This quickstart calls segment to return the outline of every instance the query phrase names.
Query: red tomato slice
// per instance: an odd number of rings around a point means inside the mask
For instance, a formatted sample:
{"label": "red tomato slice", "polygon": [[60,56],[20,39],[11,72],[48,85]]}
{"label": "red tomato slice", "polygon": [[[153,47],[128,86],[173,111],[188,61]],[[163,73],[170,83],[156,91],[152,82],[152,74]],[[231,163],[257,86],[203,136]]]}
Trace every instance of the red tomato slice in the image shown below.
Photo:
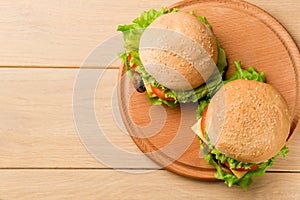
{"label": "red tomato slice", "polygon": [[134,70],[137,66],[137,64],[133,64],[131,67],[131,69],[133,69]]}
{"label": "red tomato slice", "polygon": [[[247,172],[253,171],[259,168],[259,165],[255,165],[251,166],[249,169],[239,168],[235,168],[232,170]],[[228,162],[226,161],[224,163],[229,169],[230,167],[230,166]]]}
{"label": "red tomato slice", "polygon": [[171,101],[175,101],[175,99],[170,97],[166,98],[168,97],[165,97],[165,94],[162,89],[154,87],[155,86],[150,85],[151,87],[152,92],[158,96],[158,97],[162,99]]}
{"label": "red tomato slice", "polygon": [[131,58],[132,58],[131,54],[128,54],[127,58],[130,63]]}
{"label": "red tomato slice", "polygon": [[206,115],[208,107],[208,105],[207,105],[204,110],[202,114],[202,116],[200,124],[201,130],[204,137],[205,137],[205,125]]}
{"label": "red tomato slice", "polygon": [[[130,63],[132,56],[131,54],[128,54],[127,59],[130,66]],[[129,67],[134,70],[137,66],[138,65],[134,63],[132,66]]]}

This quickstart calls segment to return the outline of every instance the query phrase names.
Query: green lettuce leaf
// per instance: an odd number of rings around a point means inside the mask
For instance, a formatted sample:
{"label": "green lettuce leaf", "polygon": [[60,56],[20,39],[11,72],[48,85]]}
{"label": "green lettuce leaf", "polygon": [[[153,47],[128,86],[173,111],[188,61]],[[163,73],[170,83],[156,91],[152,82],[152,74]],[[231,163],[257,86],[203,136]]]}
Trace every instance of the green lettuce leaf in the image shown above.
{"label": "green lettuce leaf", "polygon": [[234,75],[232,75],[229,79],[224,81],[224,85],[225,84],[231,81],[239,79],[250,80],[258,81],[261,82],[265,82],[265,76],[264,72],[259,73],[254,69],[256,68],[250,67],[246,70],[242,69],[240,61],[234,61],[235,67],[236,67],[236,71]]}
{"label": "green lettuce leaf", "polygon": [[[229,158],[224,155],[221,157],[214,153],[219,151],[214,148],[211,153],[206,154],[205,159],[207,162],[215,167],[217,171],[215,174],[216,178],[224,181],[224,183],[231,187],[236,184],[242,186],[245,191],[247,191],[249,185],[253,182],[252,178],[258,176],[262,176],[270,166],[272,166],[277,157],[281,155],[284,157],[286,157],[288,153],[288,149],[285,145],[277,154],[266,162],[259,163],[259,168],[255,170],[248,172],[241,178],[240,179],[233,174],[230,174],[225,171],[218,165],[218,161],[219,159],[223,159],[224,161],[230,159],[233,161],[231,162],[242,163],[239,161],[234,161],[234,159]],[[202,142],[200,142],[200,146],[202,146]],[[202,147],[200,147],[200,149],[205,149]],[[236,164],[237,167],[240,164]],[[204,153],[206,152],[205,150]],[[250,163],[245,163],[248,164]]]}
{"label": "green lettuce leaf", "polygon": [[197,112],[197,117],[198,115],[197,119],[200,119],[202,115],[204,110],[207,106],[209,103],[211,99],[206,99],[208,100],[201,100],[199,103],[198,108],[196,112]]}
{"label": "green lettuce leaf", "polygon": [[[202,112],[200,112],[202,108],[199,108],[199,107],[204,105],[205,103],[210,101],[211,97],[225,84],[232,81],[239,79],[250,80],[262,82],[265,82],[265,76],[264,72],[258,73],[255,68],[251,67],[250,67],[246,70],[242,69],[240,61],[234,61],[234,64],[236,68],[236,72],[228,79],[223,81],[216,86],[215,86],[213,90],[210,94],[210,96],[206,96],[209,98],[199,98],[198,102],[199,104],[198,110],[197,113],[197,119],[200,119],[202,115]],[[225,65],[224,62],[223,65]],[[219,59],[222,60],[224,59]]]}
{"label": "green lettuce leaf", "polygon": [[[205,98],[212,95],[216,90],[215,88],[221,86],[222,80],[221,78],[226,70],[227,63],[225,51],[221,47],[218,42],[218,49],[219,55],[217,65],[218,70],[211,76],[210,80],[207,81],[207,84],[204,84],[193,90],[185,91],[176,91],[170,90],[159,83],[151,76],[147,72],[143,66],[139,57],[139,53],[138,51],[140,38],[144,30],[158,17],[166,13],[175,12],[179,9],[168,10],[167,12],[165,8],[162,8],[159,12],[153,9],[143,12],[140,17],[133,20],[133,24],[125,25],[120,25],[117,30],[123,32],[124,44],[125,52],[120,53],[119,56],[125,64],[128,76],[132,78],[132,73],[129,68],[135,63],[137,66],[135,70],[136,72],[140,73],[142,78],[149,83],[155,87],[160,88],[165,92],[165,96],[175,99],[174,103],[157,97],[153,98],[148,97],[151,103],[156,104],[160,104],[164,103],[172,107],[180,102],[184,103],[191,102],[197,102],[198,99]],[[206,24],[210,28],[212,27],[208,22],[205,17],[199,16],[198,15],[198,19]],[[129,54],[131,54],[130,67],[127,62],[127,57]],[[194,14],[191,10],[192,14]]]}
{"label": "green lettuce leaf", "polygon": [[153,77],[149,75],[142,65],[141,65],[136,68],[136,72],[140,73],[143,78],[144,79],[148,82],[155,87],[163,89],[166,95],[164,96],[173,98],[178,102],[184,103],[191,102],[197,102],[199,99],[212,96],[218,89],[222,84],[222,77],[226,70],[225,69],[227,65],[226,56],[225,52],[219,45],[219,57],[217,65],[217,68],[206,83],[193,90],[183,91],[170,90],[156,81]]}
{"label": "green lettuce leaf", "polygon": [[[280,155],[286,156],[288,152],[288,148],[285,146],[272,158],[265,162],[259,163],[259,168],[255,170],[248,172],[240,179],[233,174],[230,174],[225,171],[219,166],[218,162],[224,163],[225,161],[229,163],[230,168],[234,169],[235,168],[241,168],[248,169],[255,164],[251,163],[245,163],[228,157],[221,153],[210,144],[208,145],[212,151],[208,152],[203,148],[202,142],[200,139],[200,150],[206,154],[205,159],[207,162],[215,167],[217,171],[215,174],[215,178],[222,180],[230,187],[233,185],[241,185],[246,192],[248,187],[253,181],[252,178],[258,176],[262,176],[266,171],[274,162],[276,158]],[[235,61],[234,64],[236,68],[235,74],[231,76],[228,80],[223,81],[216,89],[217,91],[224,84],[234,80],[240,79],[257,81],[261,82],[265,82],[265,76],[264,72],[259,73],[252,67],[250,67],[246,70],[242,69],[240,61]],[[208,99],[203,99],[199,100],[199,104],[197,112],[197,118],[200,119],[206,106],[210,103],[211,98],[206,98]]]}
{"label": "green lettuce leaf", "polygon": [[152,9],[148,11],[145,11],[141,13],[140,17],[137,18],[133,20],[133,24],[125,25],[119,25],[117,29],[117,31],[119,31],[123,32],[124,46],[126,50],[126,52],[137,51],[139,47],[139,44],[140,38],[142,34],[146,27],[148,27],[155,19],[164,14],[165,14],[166,10],[167,9],[163,8],[159,11]]}
{"label": "green lettuce leaf", "polygon": [[208,28],[212,29],[212,26],[211,25],[204,16],[198,16],[198,19],[203,22],[203,23],[207,25]]}
{"label": "green lettuce leaf", "polygon": [[176,107],[177,105],[177,103],[172,101],[165,100],[157,97],[150,97],[148,96],[150,95],[146,94],[148,98],[148,100],[149,100],[151,104],[155,105],[159,105],[166,104],[167,106],[173,108],[171,107]]}
{"label": "green lettuce leaf", "polygon": [[185,91],[174,91],[175,95],[176,96],[178,101],[183,103],[192,102],[196,102],[200,99],[204,98],[208,98],[212,96],[222,85],[222,79],[226,71],[227,63],[226,58],[226,54],[219,44],[218,43],[218,48],[219,54],[217,64],[217,68],[215,71],[207,81],[206,83],[201,85],[193,90]]}

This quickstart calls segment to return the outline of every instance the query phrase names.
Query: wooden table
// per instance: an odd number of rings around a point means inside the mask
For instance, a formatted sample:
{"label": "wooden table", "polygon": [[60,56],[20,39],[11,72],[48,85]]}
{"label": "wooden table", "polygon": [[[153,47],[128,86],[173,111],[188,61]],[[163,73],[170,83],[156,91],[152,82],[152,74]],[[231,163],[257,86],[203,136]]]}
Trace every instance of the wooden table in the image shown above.
{"label": "wooden table", "polygon": [[[290,145],[290,153],[287,159],[279,159],[263,178],[259,176],[246,194],[240,187],[227,188],[223,183],[198,181],[179,176],[163,169],[157,169],[146,160],[144,165],[130,166],[126,160],[120,160],[114,169],[96,160],[85,148],[76,129],[73,116],[73,94],[74,84],[79,71],[79,67],[95,47],[116,34],[116,25],[128,23],[144,10],[166,6],[176,2],[178,0],[132,0],[88,1],[80,0],[26,1],[12,0],[0,2],[0,102],[1,107],[0,118],[0,199],[6,200],[15,199],[182,199],[250,199],[254,198],[277,199],[300,199],[300,134],[296,135]],[[119,60],[108,66],[100,66],[105,70],[105,74],[97,86],[95,101],[97,118],[110,141],[119,148],[134,153],[141,153],[131,139],[116,123],[114,112],[113,93],[117,80]],[[299,47],[300,43],[300,4],[298,0],[272,0],[268,1],[247,0],[264,9],[275,17],[289,32]],[[111,156],[113,162],[118,157]]]}

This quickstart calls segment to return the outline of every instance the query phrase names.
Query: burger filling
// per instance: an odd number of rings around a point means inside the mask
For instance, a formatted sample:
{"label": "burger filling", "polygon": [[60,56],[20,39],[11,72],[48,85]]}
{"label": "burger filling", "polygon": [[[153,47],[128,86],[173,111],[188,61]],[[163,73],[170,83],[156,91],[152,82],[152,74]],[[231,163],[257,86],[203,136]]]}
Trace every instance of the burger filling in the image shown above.
{"label": "burger filling", "polygon": [[[215,174],[215,178],[222,180],[230,187],[235,184],[242,186],[245,191],[252,182],[252,178],[256,176],[262,176],[266,171],[273,163],[278,156],[281,155],[286,156],[288,152],[288,149],[285,145],[276,155],[265,162],[257,163],[247,163],[236,160],[225,155],[218,151],[210,141],[207,134],[205,124],[206,114],[211,98],[199,100],[199,104],[197,113],[198,121],[192,128],[198,136],[200,143],[200,148],[204,155],[207,162],[215,167],[217,171]],[[224,84],[237,79],[241,79],[265,82],[265,78],[264,73],[258,73],[252,66],[246,70],[242,69],[240,61],[234,62],[236,69],[235,74],[222,83]]]}
{"label": "burger filling", "polygon": [[247,163],[235,160],[235,159],[228,157],[217,150],[212,143],[211,144],[207,136],[206,132],[200,131],[206,128],[201,125],[202,119],[206,117],[204,112],[203,115],[198,122],[192,129],[197,133],[200,143],[200,150],[204,153],[205,157],[204,158],[207,162],[215,167],[217,171],[215,174],[215,178],[222,180],[230,187],[235,184],[242,186],[246,192],[248,187],[252,182],[252,178],[256,176],[262,176],[266,171],[274,162],[279,155],[286,156],[288,152],[288,149],[285,145],[276,155],[265,162],[257,163]]}
{"label": "burger filling", "polygon": [[[141,92],[147,91],[146,92],[148,98],[152,104],[165,104],[169,106],[169,107],[173,107],[179,104],[179,102],[185,103],[190,102],[197,102],[198,99],[205,98],[211,95],[210,92],[221,85],[223,81],[218,77],[222,76],[225,72],[227,64],[225,51],[223,50],[218,42],[218,57],[217,66],[218,70],[213,73],[207,82],[192,90],[186,91],[179,91],[171,90],[165,87],[159,83],[149,74],[147,72],[141,62],[139,55],[139,44],[140,38],[143,32],[155,19],[164,14],[172,12],[177,12],[178,9],[167,10],[163,8],[159,11],[153,9],[142,13],[140,17],[133,20],[133,24],[127,25],[123,25],[118,27],[118,31],[122,31],[123,33],[125,52],[120,53],[119,57],[123,60],[127,73],[131,78],[138,75],[142,81],[144,85],[138,85],[136,89]],[[199,16],[198,15],[198,19],[207,25],[208,29],[212,27],[207,21],[205,17]],[[194,14],[192,11],[190,14]]]}

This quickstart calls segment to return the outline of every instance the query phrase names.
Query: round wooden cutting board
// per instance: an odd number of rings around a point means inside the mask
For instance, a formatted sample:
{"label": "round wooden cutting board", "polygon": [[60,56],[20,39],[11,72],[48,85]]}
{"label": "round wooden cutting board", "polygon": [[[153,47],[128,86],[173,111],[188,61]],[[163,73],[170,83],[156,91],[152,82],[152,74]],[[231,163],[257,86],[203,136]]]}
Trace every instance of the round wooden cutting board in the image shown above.
{"label": "round wooden cutting board", "polygon": [[[300,61],[299,50],[288,33],[274,18],[264,11],[257,7],[245,2],[232,0],[206,0],[192,1],[185,1],[174,4],[169,8],[178,8],[182,12],[194,11],[196,15],[200,15],[205,16],[212,26],[214,32],[223,48],[226,52],[229,63],[229,69],[226,76],[230,76],[235,70],[233,65],[233,61],[240,60],[244,68],[251,66],[255,67],[259,72],[265,72],[267,82],[271,84],[279,90],[286,100],[294,117],[290,136],[294,135],[299,125],[300,107],[299,91],[300,93],[299,83]],[[120,68],[118,93],[119,103],[124,124],[137,146],[148,156],[163,167],[171,171],[184,176],[200,179],[215,180],[214,175],[215,171],[212,166],[207,165],[199,148],[199,141],[190,127],[196,122],[196,104],[188,104],[173,108],[169,108],[166,106],[154,106],[150,104],[145,94],[136,92],[123,68]]]}

